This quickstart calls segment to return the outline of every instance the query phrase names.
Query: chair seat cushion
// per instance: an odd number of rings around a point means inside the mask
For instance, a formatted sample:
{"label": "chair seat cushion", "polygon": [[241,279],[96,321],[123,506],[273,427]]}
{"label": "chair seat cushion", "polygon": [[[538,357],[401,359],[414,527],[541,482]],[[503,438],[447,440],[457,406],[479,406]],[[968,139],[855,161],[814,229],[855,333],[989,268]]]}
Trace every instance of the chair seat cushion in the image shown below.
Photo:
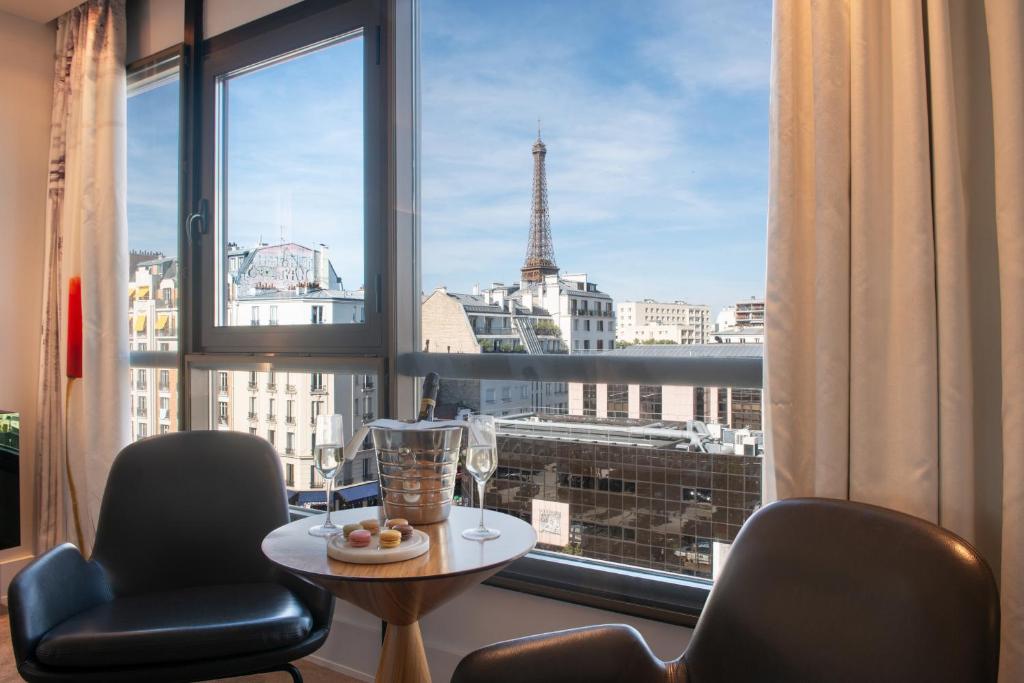
{"label": "chair seat cushion", "polygon": [[120,597],[80,613],[61,623],[43,636],[36,649],[36,658],[40,663],[57,667],[94,668],[204,660],[278,649],[302,642],[312,629],[312,617],[303,603],[285,587],[270,582],[234,585],[212,585],[151,594]]}

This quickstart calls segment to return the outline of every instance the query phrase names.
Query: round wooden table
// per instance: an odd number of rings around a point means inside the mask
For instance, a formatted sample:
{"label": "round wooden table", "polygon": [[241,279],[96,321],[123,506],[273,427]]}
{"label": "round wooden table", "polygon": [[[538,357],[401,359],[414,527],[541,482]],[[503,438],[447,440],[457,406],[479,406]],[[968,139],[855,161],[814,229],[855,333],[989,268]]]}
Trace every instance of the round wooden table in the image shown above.
{"label": "round wooden table", "polygon": [[[262,551],[272,562],[325,588],[334,595],[366,610],[387,622],[386,634],[380,654],[375,680],[380,683],[430,682],[430,676],[418,619],[462,592],[486,579],[514,560],[527,554],[536,544],[535,530],[519,518],[488,510],[484,512],[486,526],[501,530],[500,538],[487,541],[470,541],[460,535],[464,529],[477,527],[480,509],[453,506],[448,521],[415,527],[430,536],[431,549],[420,557],[390,564],[356,564],[333,560],[326,554],[326,539],[308,535],[307,530],[312,526],[323,522],[325,515],[312,516],[281,527],[268,534],[262,544]],[[332,519],[338,526],[376,517],[384,525],[383,510],[377,506],[332,512]]]}

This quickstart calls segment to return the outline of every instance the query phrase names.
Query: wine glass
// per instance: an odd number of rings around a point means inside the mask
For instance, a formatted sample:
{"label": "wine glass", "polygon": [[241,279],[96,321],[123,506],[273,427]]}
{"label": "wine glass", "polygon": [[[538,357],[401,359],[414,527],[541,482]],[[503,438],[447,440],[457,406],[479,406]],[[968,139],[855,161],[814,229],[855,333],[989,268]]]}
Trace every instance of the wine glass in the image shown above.
{"label": "wine glass", "polygon": [[494,417],[487,415],[473,415],[468,418],[468,439],[466,455],[466,470],[476,479],[480,501],[480,518],[479,527],[461,532],[464,538],[483,541],[498,538],[501,531],[487,528],[484,523],[484,494],[487,481],[495,472],[497,465],[497,455],[496,432]]}
{"label": "wine glass", "polygon": [[314,466],[326,482],[327,493],[327,515],[325,523],[311,527],[308,531],[309,535],[325,537],[341,532],[341,528],[334,524],[331,520],[331,511],[333,496],[333,486],[335,477],[343,461],[344,436],[343,431],[343,419],[341,415],[332,415],[322,414],[316,416],[315,426]]}

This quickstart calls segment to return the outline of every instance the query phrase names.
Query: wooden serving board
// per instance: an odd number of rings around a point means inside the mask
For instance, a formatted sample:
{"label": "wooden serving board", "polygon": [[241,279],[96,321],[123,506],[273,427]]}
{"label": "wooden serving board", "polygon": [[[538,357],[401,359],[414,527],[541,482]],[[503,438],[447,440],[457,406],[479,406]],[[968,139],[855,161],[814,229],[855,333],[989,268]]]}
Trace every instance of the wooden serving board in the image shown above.
{"label": "wooden serving board", "polygon": [[415,528],[411,537],[407,540],[402,541],[398,547],[385,549],[379,548],[379,535],[372,536],[369,546],[358,548],[348,545],[342,534],[337,534],[331,537],[327,544],[327,553],[330,558],[339,561],[360,564],[380,564],[398,562],[415,558],[427,552],[430,548],[430,540],[429,535]]}

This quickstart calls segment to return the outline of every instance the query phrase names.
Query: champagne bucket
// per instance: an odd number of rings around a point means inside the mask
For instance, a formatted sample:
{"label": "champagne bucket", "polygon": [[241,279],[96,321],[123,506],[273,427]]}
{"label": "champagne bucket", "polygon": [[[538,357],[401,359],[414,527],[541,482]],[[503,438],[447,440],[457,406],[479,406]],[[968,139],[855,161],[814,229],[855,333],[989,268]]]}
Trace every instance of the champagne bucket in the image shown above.
{"label": "champagne bucket", "polygon": [[428,429],[392,429],[381,427],[370,428],[377,457],[381,494],[385,515],[389,518],[405,518],[413,525],[434,523],[448,519],[452,503],[463,429],[457,426]]}

